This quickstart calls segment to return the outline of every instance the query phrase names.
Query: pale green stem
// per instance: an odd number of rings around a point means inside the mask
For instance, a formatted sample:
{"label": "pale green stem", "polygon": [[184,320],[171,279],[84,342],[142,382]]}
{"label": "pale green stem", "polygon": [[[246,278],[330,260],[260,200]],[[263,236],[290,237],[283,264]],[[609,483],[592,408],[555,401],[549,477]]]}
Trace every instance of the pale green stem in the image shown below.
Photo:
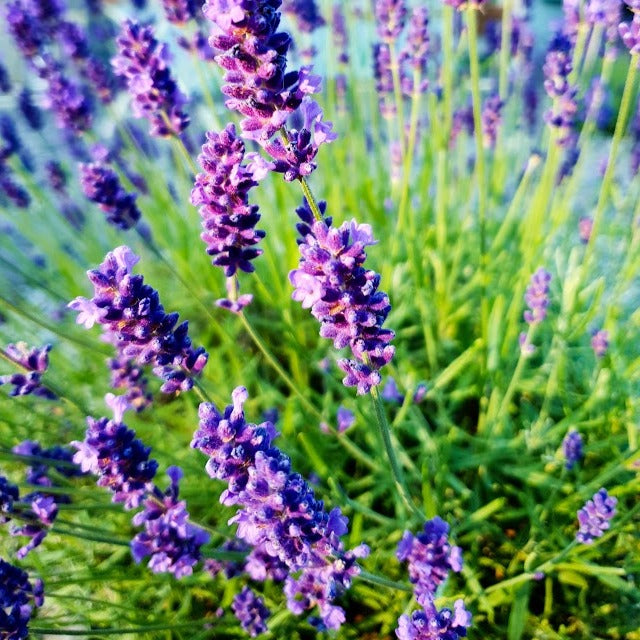
{"label": "pale green stem", "polygon": [[593,218],[593,225],[583,262],[584,272],[587,270],[593,253],[596,238],[601,222],[601,218],[608,198],[614,175],[616,158],[621,140],[623,136],[626,124],[627,116],[632,99],[636,73],[640,55],[635,53],[631,57],[615,128],[605,172],[602,182],[596,207]]}
{"label": "pale green stem", "polygon": [[445,146],[451,130],[453,112],[452,105],[453,84],[452,71],[454,54],[453,49],[453,26],[454,12],[452,7],[445,5],[442,7],[443,25],[442,31],[443,45],[443,63],[442,67],[443,89],[443,116],[442,137]]}
{"label": "pale green stem", "polygon": [[390,465],[392,474],[397,491],[401,498],[403,504],[412,512],[422,520],[426,519],[419,509],[413,502],[407,488],[402,469],[398,461],[391,439],[390,429],[378,389],[374,386],[370,391],[377,419],[378,428]]}
{"label": "pale green stem", "polygon": [[307,409],[317,417],[322,419],[322,415],[300,390],[293,380],[289,376],[268,349],[264,342],[256,332],[242,311],[237,314],[240,318],[247,332],[272,368],[276,371],[283,381],[301,401]]}
{"label": "pale green stem", "polygon": [[513,0],[504,0],[502,8],[501,35],[501,44],[499,70],[499,97],[503,102],[507,100],[508,82],[508,75],[511,47],[512,17]]}
{"label": "pale green stem", "polygon": [[409,593],[413,593],[413,588],[409,585],[393,581],[387,578],[373,574],[363,570],[362,569],[356,577],[362,581],[391,589]]}
{"label": "pale green stem", "polygon": [[394,98],[396,105],[396,115],[398,127],[399,141],[403,163],[406,155],[406,150],[404,126],[404,111],[399,61],[395,47],[395,41],[389,41],[388,44],[390,55],[390,68],[392,73],[394,92]]}

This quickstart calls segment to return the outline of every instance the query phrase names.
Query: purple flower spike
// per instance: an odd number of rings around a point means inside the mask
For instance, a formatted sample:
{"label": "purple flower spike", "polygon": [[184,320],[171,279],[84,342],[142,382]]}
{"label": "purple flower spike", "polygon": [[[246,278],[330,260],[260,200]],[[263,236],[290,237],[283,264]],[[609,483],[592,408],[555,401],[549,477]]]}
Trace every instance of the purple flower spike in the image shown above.
{"label": "purple flower spike", "polygon": [[471,624],[471,615],[465,608],[462,599],[457,599],[454,604],[454,612],[446,608],[438,611],[432,601],[425,604],[423,610],[414,611],[411,616],[403,615],[398,619],[398,627],[395,632],[398,640],[457,640],[467,635],[467,629]]}
{"label": "purple flower spike", "polygon": [[599,329],[598,331],[597,329],[592,332],[591,345],[594,352],[597,358],[603,358],[606,354],[608,350],[609,346],[609,334],[607,330]]}
{"label": "purple flower spike", "polygon": [[292,470],[289,458],[271,443],[277,434],[272,423],[249,424],[245,421],[244,406],[248,396],[245,388],[237,387],[232,394],[233,403],[220,414],[213,404],[203,403],[199,407],[200,423],[191,445],[209,456],[206,469],[210,476],[227,482],[228,486],[219,500],[227,506],[237,505],[238,511],[228,522],[238,524],[236,536],[253,547],[258,548],[287,567],[289,572],[285,585],[289,609],[297,615],[318,605],[322,624],[327,628],[338,628],[344,619],[344,611],[332,601],[350,586],[352,577],[358,574],[357,558],[366,556],[368,551],[364,546],[346,552],[340,538],[347,532],[347,521],[338,508],[326,513],[322,501],[317,500],[311,487],[301,476]]}
{"label": "purple flower spike", "polygon": [[376,24],[379,37],[385,42],[392,42],[396,40],[400,34],[405,24],[407,9],[405,0],[376,0],[375,9]]}
{"label": "purple flower spike", "polygon": [[223,93],[228,96],[226,107],[245,116],[240,125],[245,135],[265,145],[285,122],[290,114],[297,109],[305,95],[319,91],[319,78],[310,75],[308,68],[287,72],[286,67],[286,57],[291,41],[289,35],[283,32],[277,32],[281,15],[277,10],[281,4],[281,0],[207,0],[203,8],[203,14],[219,28],[210,39],[211,46],[220,52],[215,61],[225,70]]}
{"label": "purple flower spike", "polygon": [[640,54],[640,8],[634,12],[633,20],[629,23],[623,22],[619,24],[619,32],[624,44],[628,48],[631,55],[636,55]]}
{"label": "purple flower spike", "polygon": [[338,63],[342,65],[348,64],[349,60],[349,52],[347,28],[346,21],[342,5],[339,3],[334,3],[332,11],[332,24],[333,30],[332,35],[334,45],[338,53]]}
{"label": "purple flower spike", "polygon": [[174,24],[182,26],[195,17],[198,10],[200,8],[197,0],[162,0],[165,15],[168,21]]}
{"label": "purple flower spike", "polygon": [[128,89],[133,99],[132,106],[134,116],[140,118],[144,117],[151,123],[150,134],[157,137],[178,136],[185,130],[189,123],[189,117],[181,110],[186,101],[185,96],[181,93],[172,77],[168,65],[170,57],[165,46],[158,43],[154,36],[154,32],[151,26],[142,26],[130,19],[123,23],[121,34],[117,37],[118,53],[112,61],[116,74],[126,78]]}
{"label": "purple flower spike", "polygon": [[358,394],[366,393],[381,380],[378,370],[392,359],[395,349],[389,343],[394,336],[393,331],[381,328],[391,307],[386,293],[378,291],[380,276],[373,271],[364,269],[363,265],[366,258],[365,247],[374,244],[370,226],[353,221],[344,223],[338,228],[332,227],[327,219],[315,222],[306,202],[297,212],[304,224],[297,226],[303,237],[299,241],[301,257],[299,268],[290,272],[289,278],[294,288],[293,299],[302,303],[303,308],[310,308],[312,315],[321,323],[320,336],[333,340],[335,349],[350,347],[355,360],[343,359],[338,362],[339,367],[347,374],[343,381],[346,386],[358,386]]}
{"label": "purple flower spike", "polygon": [[610,528],[610,520],[615,516],[616,512],[617,499],[608,495],[608,493],[603,487],[594,495],[592,500],[588,500],[582,509],[579,510],[577,515],[579,524],[579,529],[576,535],[576,539],[583,544],[591,544],[595,539],[603,536],[605,531]]}
{"label": "purple flower spike", "polygon": [[567,470],[572,469],[579,460],[584,456],[583,447],[583,439],[580,433],[574,429],[571,429],[565,437],[562,444],[562,448],[566,461],[565,466]]}
{"label": "purple flower spike", "polygon": [[34,606],[39,608],[43,603],[43,584],[41,580],[37,580],[31,585],[26,572],[0,558],[0,626],[3,638],[10,640],[22,640],[27,638],[29,634],[28,625],[30,621]]}
{"label": "purple flower spike", "polygon": [[191,203],[199,208],[204,231],[200,236],[207,246],[207,253],[213,257],[212,264],[222,267],[226,276],[231,277],[239,270],[250,272],[254,271],[252,260],[262,254],[262,250],[254,247],[265,236],[265,232],[255,228],[260,218],[258,206],[249,204],[249,191],[258,184],[256,177],[263,178],[265,166],[256,161],[243,164],[243,160],[255,157],[245,153],[245,143],[237,136],[234,124],[228,124],[221,133],[207,132],[199,162],[204,172],[197,175],[191,195]]}
{"label": "purple flower spike", "polygon": [[404,395],[399,390],[396,381],[391,375],[387,380],[381,394],[382,397],[385,401],[398,404],[402,403],[404,399]]}
{"label": "purple flower spike", "polygon": [[[409,25],[406,45],[401,56],[406,58],[412,69],[419,72],[424,76],[430,47],[430,42],[428,30],[429,19],[428,10],[424,6],[420,6],[413,9],[409,22]],[[420,91],[426,91],[428,84],[428,80],[424,79],[419,87]]]}
{"label": "purple flower spike", "polygon": [[183,474],[179,467],[171,467],[166,471],[172,482],[163,495],[156,487],[144,502],[144,510],[134,516],[133,525],[144,526],[144,532],[138,533],[131,543],[132,554],[137,564],[146,556],[151,556],[148,566],[155,573],[170,572],[178,579],[192,574],[194,565],[201,559],[201,546],[209,541],[210,534],[188,522],[189,515],[184,501],[178,501],[179,482]]}
{"label": "purple flower spike", "polygon": [[80,180],[83,192],[90,201],[97,203],[106,216],[107,222],[120,229],[125,230],[133,228],[142,216],[136,204],[136,195],[125,191],[121,185],[117,174],[105,164],[98,162],[88,164],[79,164]]}
{"label": "purple flower spike", "polygon": [[337,429],[339,433],[343,433],[353,426],[355,422],[355,416],[353,412],[346,408],[342,406],[340,406],[337,411]]}
{"label": "purple flower spike", "polygon": [[188,333],[188,323],[184,322],[176,327],[178,313],[166,314],[156,291],[144,282],[142,276],[132,274],[132,268],[140,259],[126,246],[122,246],[109,253],[98,269],[89,271],[88,276],[94,287],[94,297],[89,300],[80,296],[67,305],[78,312],[77,322],[90,329],[96,322],[104,326],[105,340],[117,346],[119,358],[124,358],[141,365],[153,364],[153,373],[164,381],[160,391],[167,394],[190,390],[194,386],[193,378],[200,374],[207,362],[208,355],[202,347],[193,349]]}
{"label": "purple flower spike", "polygon": [[488,98],[485,103],[481,114],[482,120],[482,127],[484,144],[485,148],[494,149],[496,144],[498,129],[501,123],[501,114],[504,103],[497,94]]}
{"label": "purple flower spike", "polygon": [[400,561],[407,561],[410,579],[414,586],[414,593],[418,602],[422,604],[433,598],[437,588],[446,578],[450,570],[457,572],[462,571],[462,553],[459,547],[450,545],[448,539],[449,525],[437,516],[425,523],[423,532],[414,537],[409,531],[405,531],[402,539],[398,545],[397,556]]}
{"label": "purple flower spike", "polygon": [[284,0],[282,6],[282,11],[287,14],[290,14],[296,21],[299,31],[306,33],[311,33],[318,28],[323,26],[325,22],[315,1],[316,0]]}
{"label": "purple flower spike", "polygon": [[549,301],[549,285],[551,278],[551,274],[541,267],[532,276],[530,284],[525,293],[525,300],[529,308],[524,313],[524,320],[531,325],[540,323],[546,318]]}
{"label": "purple flower spike", "polygon": [[145,446],[126,425],[107,418],[95,419],[88,416],[87,421],[88,426],[84,441],[74,441],[70,443],[78,450],[72,460],[80,466],[83,472],[89,472],[99,476],[97,485],[108,488],[114,493],[113,502],[123,502],[126,509],[138,508],[146,491],[150,488],[157,469],[157,462],[149,458],[150,448]]}
{"label": "purple flower spike", "polygon": [[33,395],[49,399],[56,399],[56,395],[46,387],[41,384],[41,378],[48,368],[48,354],[52,347],[48,344],[40,348],[35,347],[30,348],[23,342],[7,345],[5,355],[23,369],[22,372],[0,376],[0,385],[7,384],[14,385],[9,395],[16,396]]}
{"label": "purple flower spike", "polygon": [[252,637],[254,637],[267,631],[266,619],[271,615],[270,610],[266,608],[263,598],[259,597],[249,588],[245,586],[240,593],[234,597],[231,607],[236,617],[240,622],[243,629]]}

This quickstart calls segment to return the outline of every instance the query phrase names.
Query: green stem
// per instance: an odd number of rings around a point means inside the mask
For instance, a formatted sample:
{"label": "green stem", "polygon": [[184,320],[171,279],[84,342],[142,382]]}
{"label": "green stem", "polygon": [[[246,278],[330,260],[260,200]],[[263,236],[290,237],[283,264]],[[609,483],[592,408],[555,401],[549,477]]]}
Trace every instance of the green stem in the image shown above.
{"label": "green stem", "polygon": [[443,13],[443,26],[442,30],[443,48],[443,63],[442,67],[443,89],[443,116],[442,137],[443,145],[446,145],[451,131],[453,113],[452,104],[453,82],[452,71],[454,54],[453,49],[453,26],[454,12],[452,7],[446,5],[442,7]]}
{"label": "green stem", "polygon": [[378,586],[382,586],[391,589],[409,593],[414,592],[411,586],[391,580],[382,576],[380,576],[361,570],[357,577],[358,579]]}
{"label": "green stem", "polygon": [[511,15],[513,7],[513,0],[504,0],[502,8],[501,35],[501,43],[499,69],[499,97],[503,102],[507,100],[508,82],[508,72],[511,48],[511,42],[512,22]]}
{"label": "green stem", "polygon": [[390,68],[393,80],[394,98],[396,105],[396,113],[398,128],[399,141],[403,163],[406,156],[404,125],[404,112],[399,62],[395,46],[395,41],[389,41],[388,44],[390,56]]}
{"label": "green stem", "polygon": [[262,353],[265,358],[270,365],[282,379],[283,381],[301,401],[307,409],[317,417],[323,419],[320,411],[308,400],[270,352],[264,342],[256,332],[248,320],[243,312],[237,314],[240,318],[247,332],[257,347]]}
{"label": "green stem", "polygon": [[304,196],[307,201],[316,221],[321,221],[323,218],[316,200],[311,190],[305,177],[301,176],[299,180]]}
{"label": "green stem", "polygon": [[202,620],[185,623],[146,625],[142,625],[134,627],[110,628],[86,629],[82,630],[74,629],[63,629],[32,627],[29,630],[31,634],[35,634],[43,636],[50,635],[79,636],[87,637],[98,635],[113,635],[146,633],[152,631],[169,631],[199,627],[203,627],[212,621],[203,618]]}
{"label": "green stem", "polygon": [[377,419],[377,425],[390,465],[396,488],[404,505],[422,520],[426,519],[419,509],[412,501],[406,485],[403,472],[396,455],[391,439],[390,429],[378,389],[374,386],[370,391]]}
{"label": "green stem", "polygon": [[583,263],[585,273],[592,257],[596,237],[600,226],[602,214],[608,198],[614,175],[616,157],[625,128],[628,112],[632,100],[636,74],[640,54],[633,54],[630,61],[612,141],[604,177],[603,178],[595,211],[593,217],[593,226],[585,252]]}

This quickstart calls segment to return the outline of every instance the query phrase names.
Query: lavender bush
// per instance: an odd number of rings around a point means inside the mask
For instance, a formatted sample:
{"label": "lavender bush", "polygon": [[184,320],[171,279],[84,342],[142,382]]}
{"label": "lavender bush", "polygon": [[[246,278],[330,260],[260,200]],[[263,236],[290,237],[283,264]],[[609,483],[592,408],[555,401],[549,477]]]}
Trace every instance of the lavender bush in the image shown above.
{"label": "lavender bush", "polygon": [[640,621],[640,465],[639,434],[640,102],[638,96],[640,5],[637,0],[564,0],[562,7],[524,1],[382,0],[345,2],[281,0],[9,0],[1,5],[0,103],[0,639],[61,636],[167,638],[371,638],[407,640],[637,638]]}

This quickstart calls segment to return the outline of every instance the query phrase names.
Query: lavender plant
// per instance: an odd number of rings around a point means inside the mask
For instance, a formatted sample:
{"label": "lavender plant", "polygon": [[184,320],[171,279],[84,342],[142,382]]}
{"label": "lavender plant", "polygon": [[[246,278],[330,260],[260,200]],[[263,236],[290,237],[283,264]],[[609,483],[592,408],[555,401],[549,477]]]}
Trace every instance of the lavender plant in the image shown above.
{"label": "lavender plant", "polygon": [[0,637],[295,638],[450,640],[461,638],[636,638],[639,617],[640,504],[638,287],[640,224],[638,60],[638,0],[547,3],[458,1],[136,0],[9,0],[0,9],[4,41],[0,64]]}

